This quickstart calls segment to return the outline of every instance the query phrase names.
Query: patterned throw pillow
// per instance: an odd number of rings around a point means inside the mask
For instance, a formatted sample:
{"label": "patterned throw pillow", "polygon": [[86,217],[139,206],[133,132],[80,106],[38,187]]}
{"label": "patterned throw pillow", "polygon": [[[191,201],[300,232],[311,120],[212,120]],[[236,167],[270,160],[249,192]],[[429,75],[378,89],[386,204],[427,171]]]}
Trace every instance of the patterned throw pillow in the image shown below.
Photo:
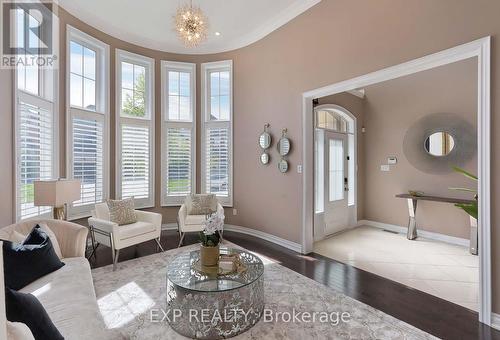
{"label": "patterned throw pillow", "polygon": [[128,198],[123,200],[107,200],[108,207],[111,221],[117,223],[118,225],[122,225],[129,224],[137,222],[137,217],[135,212],[134,203],[134,198]]}
{"label": "patterned throw pillow", "polygon": [[199,215],[215,213],[217,210],[217,200],[215,194],[192,194],[186,197],[186,207],[188,215]]}

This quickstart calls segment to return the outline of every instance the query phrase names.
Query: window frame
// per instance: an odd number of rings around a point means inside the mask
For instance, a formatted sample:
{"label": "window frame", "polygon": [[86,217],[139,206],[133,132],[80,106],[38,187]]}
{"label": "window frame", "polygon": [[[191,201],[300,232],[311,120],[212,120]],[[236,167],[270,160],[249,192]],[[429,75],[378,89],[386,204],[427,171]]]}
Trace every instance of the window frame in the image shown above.
{"label": "window frame", "polygon": [[[122,160],[121,156],[122,148],[122,141],[121,137],[123,124],[131,126],[145,127],[149,127],[149,191],[148,198],[134,199],[135,208],[151,208],[155,206],[155,106],[155,60],[151,58],[120,49],[116,49],[115,81],[116,115],[115,119],[116,123],[115,129],[116,133],[116,167],[115,188],[117,200],[122,198]],[[121,103],[122,99],[122,62],[128,63],[145,67],[146,84],[145,95],[145,99],[146,117],[135,117],[128,115],[122,116],[122,107]]]}
{"label": "window frame", "polygon": [[[52,149],[51,170],[53,179],[59,178],[59,155],[60,147],[59,124],[59,75],[58,71],[59,65],[59,59],[54,60],[55,65],[52,69],[46,68],[38,68],[38,95],[32,93],[18,88],[18,73],[17,69],[12,70],[12,83],[13,89],[12,93],[13,107],[13,155],[14,159],[13,170],[13,175],[15,181],[13,191],[14,196],[12,209],[14,220],[17,222],[33,218],[52,218],[52,208],[47,212],[35,216],[23,217],[21,215],[20,195],[19,186],[21,173],[20,144],[20,112],[19,108],[20,102],[25,102],[32,105],[48,110],[52,113]],[[53,22],[58,22],[54,13],[52,14]],[[30,26],[24,22],[23,30]],[[16,28],[15,36],[16,40],[19,33]],[[24,40],[28,33],[23,31]],[[25,10],[24,17],[25,21],[27,14]],[[53,36],[58,35],[55,30]],[[42,30],[41,35],[45,34]]]}
{"label": "window frame", "polygon": [[[167,132],[168,128],[173,127],[191,129],[191,193],[196,193],[197,176],[196,147],[197,122],[196,105],[196,64],[191,63],[168,61],[162,60],[161,63],[161,152],[161,207],[175,206],[179,206],[183,204],[185,200],[185,196],[168,196],[167,189],[168,186],[167,175],[168,168],[167,163],[168,162],[167,155],[168,151],[167,144]],[[168,75],[169,71],[190,73],[191,113],[191,121],[173,120],[169,120],[168,112],[169,106],[169,80]]]}
{"label": "window frame", "polygon": [[[73,151],[72,153],[73,142],[72,123],[74,118],[79,118],[100,121],[103,123],[103,147],[102,176],[103,180],[102,197],[104,202],[109,197],[110,169],[109,157],[110,153],[110,91],[109,87],[110,81],[110,47],[105,43],[75,28],[68,24],[66,27],[66,135],[66,178],[73,178]],[[72,106],[70,102],[70,66],[71,61],[70,42],[73,41],[96,52],[96,82],[95,111],[79,107]],[[68,205],[68,219],[73,220],[90,216],[95,204],[90,203],[85,205],[75,207],[73,204]]]}
{"label": "window frame", "polygon": [[[233,151],[234,147],[233,136],[233,98],[234,94],[233,85],[233,60],[224,60],[215,62],[201,63],[201,123],[202,127],[201,136],[201,193],[207,193],[207,189],[206,176],[207,172],[206,167],[206,132],[208,128],[212,128],[223,127],[228,128],[229,132],[228,151],[229,155],[228,188],[228,197],[216,196],[223,207],[233,207],[233,194],[234,190],[233,183]],[[229,120],[210,120],[209,114],[211,106],[210,99],[210,72],[229,71],[229,105]]]}

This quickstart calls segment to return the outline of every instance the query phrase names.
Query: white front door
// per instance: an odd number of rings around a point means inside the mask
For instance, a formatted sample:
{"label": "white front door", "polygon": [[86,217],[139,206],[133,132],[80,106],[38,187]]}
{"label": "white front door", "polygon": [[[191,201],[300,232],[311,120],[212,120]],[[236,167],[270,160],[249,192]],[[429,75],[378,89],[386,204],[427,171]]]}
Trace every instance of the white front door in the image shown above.
{"label": "white front door", "polygon": [[329,235],[343,230],[347,227],[349,222],[348,199],[348,174],[347,135],[339,133],[329,132],[325,132],[325,137],[324,157],[325,172],[324,181],[325,185],[324,189],[325,199],[324,215],[325,227],[325,235]]}

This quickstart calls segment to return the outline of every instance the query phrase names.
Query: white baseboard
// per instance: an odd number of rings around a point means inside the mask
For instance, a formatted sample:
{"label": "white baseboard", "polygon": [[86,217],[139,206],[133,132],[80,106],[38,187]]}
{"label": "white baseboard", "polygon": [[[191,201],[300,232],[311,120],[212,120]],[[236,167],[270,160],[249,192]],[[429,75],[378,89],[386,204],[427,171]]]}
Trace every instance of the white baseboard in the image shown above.
{"label": "white baseboard", "polygon": [[234,225],[226,224],[224,228],[225,231],[231,231],[249,235],[257,237],[262,239],[276,244],[289,249],[296,252],[301,253],[302,247],[300,244],[284,239],[268,233],[253,229],[245,227]]}
{"label": "white baseboard", "polygon": [[[468,247],[470,244],[470,240],[446,235],[428,231],[422,230],[417,228],[418,236],[423,238],[440,241],[447,243]],[[368,220],[359,220],[357,224],[358,226],[365,225],[387,230],[403,234],[407,234],[407,227],[390,224]]]}
{"label": "white baseboard", "polygon": [[[229,231],[236,232],[253,236],[257,237],[284,247],[293,251],[300,253],[303,247],[299,244],[264,232],[257,230],[245,227],[234,225],[229,224],[225,224],[224,231]],[[162,230],[177,230],[177,223],[168,223],[166,224],[162,224]]]}
{"label": "white baseboard", "polygon": [[492,313],[491,318],[491,327],[497,330],[500,330],[500,314]]}

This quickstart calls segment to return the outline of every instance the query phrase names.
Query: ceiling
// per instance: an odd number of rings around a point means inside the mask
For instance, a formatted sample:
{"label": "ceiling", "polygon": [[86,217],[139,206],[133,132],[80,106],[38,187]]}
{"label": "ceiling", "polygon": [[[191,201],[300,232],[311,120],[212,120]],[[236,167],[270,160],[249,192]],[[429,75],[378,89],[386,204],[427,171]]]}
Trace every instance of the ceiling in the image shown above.
{"label": "ceiling", "polygon": [[[105,0],[60,0],[59,4],[71,14],[90,25],[108,34],[125,41],[142,46],[162,51],[187,54],[200,54],[224,52],[246,46],[264,37],[322,0],[194,0],[193,5],[200,6],[207,16],[209,21],[209,30],[208,39],[196,48],[185,48],[178,39],[174,30],[173,17],[178,6],[189,3],[189,0]],[[220,32],[219,37],[214,32]]]}

